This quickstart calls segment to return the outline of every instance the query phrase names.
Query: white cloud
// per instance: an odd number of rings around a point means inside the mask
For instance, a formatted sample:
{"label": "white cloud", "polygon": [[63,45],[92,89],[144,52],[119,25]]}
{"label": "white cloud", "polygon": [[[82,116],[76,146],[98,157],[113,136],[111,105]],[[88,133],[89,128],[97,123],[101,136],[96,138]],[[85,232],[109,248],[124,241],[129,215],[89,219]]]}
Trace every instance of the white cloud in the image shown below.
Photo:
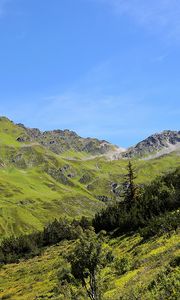
{"label": "white cloud", "polygon": [[180,0],[149,0],[151,1],[145,0],[95,0],[104,3],[105,3],[112,7],[115,13],[117,13],[121,15],[125,15],[131,18],[139,24],[144,26],[150,30],[161,33],[164,32],[167,36],[179,37],[180,31]]}

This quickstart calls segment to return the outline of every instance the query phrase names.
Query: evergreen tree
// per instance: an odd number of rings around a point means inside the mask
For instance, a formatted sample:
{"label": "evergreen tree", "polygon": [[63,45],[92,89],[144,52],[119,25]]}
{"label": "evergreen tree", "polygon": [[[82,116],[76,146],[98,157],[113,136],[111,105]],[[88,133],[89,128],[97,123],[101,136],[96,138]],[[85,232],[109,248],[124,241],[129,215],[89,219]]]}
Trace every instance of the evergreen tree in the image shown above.
{"label": "evergreen tree", "polygon": [[125,181],[123,185],[124,187],[124,197],[126,204],[127,202],[128,209],[130,209],[133,203],[137,200],[138,194],[138,188],[136,184],[135,185],[136,174],[135,176],[135,171],[132,165],[131,161],[128,162],[127,170],[127,174],[125,176]]}

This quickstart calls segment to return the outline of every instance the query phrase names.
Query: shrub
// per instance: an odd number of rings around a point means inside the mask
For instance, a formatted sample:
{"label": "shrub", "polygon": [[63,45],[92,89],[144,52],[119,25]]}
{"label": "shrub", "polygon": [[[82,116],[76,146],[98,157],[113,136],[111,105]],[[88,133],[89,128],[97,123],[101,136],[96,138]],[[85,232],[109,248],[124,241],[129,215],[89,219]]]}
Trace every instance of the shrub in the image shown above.
{"label": "shrub", "polygon": [[74,277],[71,273],[71,272],[70,268],[66,267],[62,267],[64,268],[59,269],[57,275],[58,281],[62,284],[69,283],[73,283],[75,282],[75,278]]}
{"label": "shrub", "polygon": [[117,259],[115,262],[115,267],[118,275],[122,275],[129,271],[131,269],[132,263],[131,258],[129,257],[122,257],[124,258]]}
{"label": "shrub", "polygon": [[72,240],[77,239],[83,230],[81,226],[81,223],[85,230],[89,225],[89,221],[85,217],[78,221],[74,221],[71,223],[66,219],[60,219],[59,221],[55,219],[52,223],[50,223],[44,228],[43,232],[37,232],[27,235],[22,235],[18,237],[10,237],[3,240],[0,246],[0,264],[17,262],[21,258],[29,258],[34,256],[40,254],[43,247],[53,245],[58,243],[63,240]]}
{"label": "shrub", "polygon": [[174,212],[167,213],[158,217],[152,219],[147,223],[147,227],[144,228],[139,230],[140,234],[145,240],[150,238],[156,235],[161,235],[165,233],[171,233],[172,231],[176,231],[180,226],[180,211],[178,210]]}

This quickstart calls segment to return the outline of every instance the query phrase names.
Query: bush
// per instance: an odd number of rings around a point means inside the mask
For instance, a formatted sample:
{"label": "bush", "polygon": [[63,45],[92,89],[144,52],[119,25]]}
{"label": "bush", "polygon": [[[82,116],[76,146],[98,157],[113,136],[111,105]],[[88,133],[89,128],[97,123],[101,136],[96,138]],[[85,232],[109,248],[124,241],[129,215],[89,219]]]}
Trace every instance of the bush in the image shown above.
{"label": "bush", "polygon": [[144,228],[139,230],[140,235],[146,240],[156,235],[161,235],[167,233],[171,233],[172,231],[176,231],[180,226],[180,211],[178,210],[174,212],[167,213],[158,217],[151,219],[147,224],[148,226]]}
{"label": "bush", "polygon": [[124,258],[117,259],[115,262],[115,267],[118,275],[122,275],[129,271],[130,270],[132,266],[132,262],[130,257],[122,257]]}
{"label": "bush", "polygon": [[66,267],[66,268],[64,267],[60,269],[59,268],[57,275],[58,281],[62,284],[69,283],[73,283],[75,282],[75,278],[74,277],[71,273],[71,272],[70,268]]}
{"label": "bush", "polygon": [[10,237],[2,241],[2,243],[0,246],[0,264],[17,262],[21,258],[29,258],[34,256],[40,254],[43,247],[53,245],[58,243],[63,240],[72,240],[77,239],[83,230],[81,226],[81,223],[85,230],[89,225],[89,221],[84,217],[79,221],[75,221],[75,220],[71,223],[66,219],[55,220],[44,228],[43,232],[37,232],[27,235],[22,235],[18,237]]}
{"label": "bush", "polygon": [[170,266],[174,268],[176,267],[180,267],[180,255],[175,257],[170,261]]}
{"label": "bush", "polygon": [[152,297],[152,299],[163,299],[163,300],[167,299],[179,300],[180,282],[180,273],[178,268],[174,268],[168,267],[167,268],[161,271],[158,275],[155,280],[154,280],[149,284],[148,289]]}

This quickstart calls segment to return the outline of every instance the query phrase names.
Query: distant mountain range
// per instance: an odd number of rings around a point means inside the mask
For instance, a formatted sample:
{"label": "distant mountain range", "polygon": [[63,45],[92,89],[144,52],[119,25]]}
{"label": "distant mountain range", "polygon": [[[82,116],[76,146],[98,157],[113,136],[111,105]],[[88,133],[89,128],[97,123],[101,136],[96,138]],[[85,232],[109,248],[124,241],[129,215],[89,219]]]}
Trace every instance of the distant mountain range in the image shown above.
{"label": "distant mountain range", "polygon": [[57,129],[58,130],[45,131],[43,132],[36,128],[28,128],[21,124],[15,124],[6,117],[0,117],[0,121],[4,121],[11,122],[12,124],[19,134],[16,138],[16,141],[22,144],[39,144],[57,154],[61,154],[67,151],[83,152],[93,156],[98,155],[104,155],[108,158],[112,159],[133,158],[151,157],[160,156],[180,149],[180,131],[176,131],[166,130],[162,132],[153,134],[144,140],[138,143],[138,144],[127,149],[122,148],[112,144],[105,140],[100,140],[96,138],[82,138],[75,132],[67,129],[63,130]]}
{"label": "distant mountain range", "polygon": [[117,146],[110,143],[105,140],[99,140],[95,138],[83,138],[73,131],[67,130],[59,130],[45,131],[43,132],[36,128],[27,128],[22,124],[17,124],[17,126],[22,128],[23,132],[17,139],[18,142],[23,143],[31,142],[32,143],[38,143],[49,149],[55,153],[59,154],[69,150],[80,152],[84,152],[88,153],[92,155],[105,155],[110,158],[113,159],[141,157],[152,155],[153,157],[157,155],[163,155],[179,149],[180,149],[180,131],[176,131],[166,130],[160,133],[156,133],[150,136],[136,145],[127,149],[122,148]]}

